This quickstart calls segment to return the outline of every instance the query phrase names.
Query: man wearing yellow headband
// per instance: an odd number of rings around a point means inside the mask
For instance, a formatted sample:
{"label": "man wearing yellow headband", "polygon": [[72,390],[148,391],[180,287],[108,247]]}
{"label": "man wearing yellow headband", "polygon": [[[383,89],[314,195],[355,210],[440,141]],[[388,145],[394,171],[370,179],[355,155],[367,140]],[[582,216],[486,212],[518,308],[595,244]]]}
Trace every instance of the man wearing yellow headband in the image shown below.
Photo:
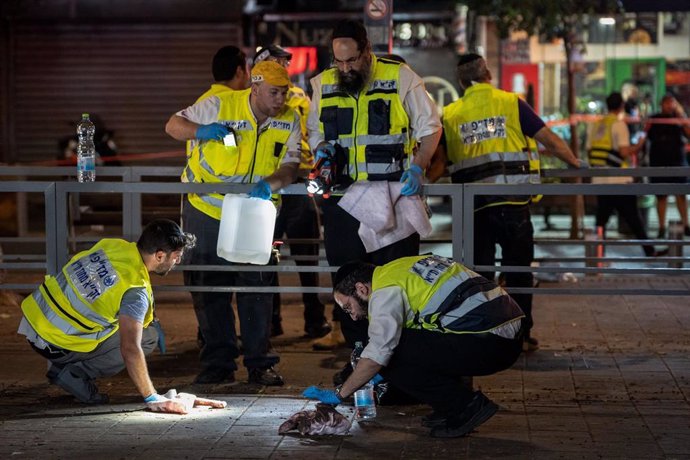
{"label": "man wearing yellow headband", "polygon": [[[289,80],[286,69],[276,62],[261,62],[251,72],[251,88],[240,91],[231,91],[209,97],[171,116],[165,131],[176,140],[184,141],[194,139],[198,141],[187,168],[189,182],[201,182],[256,183],[249,196],[271,200],[271,193],[294,181],[300,161],[301,136],[299,116],[291,109],[284,109]],[[231,293],[209,292],[192,292],[193,303],[204,342],[200,355],[202,370],[195,380],[196,384],[235,383],[236,359],[239,355]],[[265,385],[283,385],[283,379],[273,368],[280,358],[269,352],[270,323],[273,293],[237,293],[238,311],[244,351],[244,365],[248,370],[249,382]],[[219,194],[197,194],[189,193],[183,203],[182,217],[185,229],[198,235],[198,244],[186,262],[193,265],[231,265],[216,255],[216,248],[223,196]],[[185,284],[193,286],[270,286],[275,274],[266,272],[185,271]]]}

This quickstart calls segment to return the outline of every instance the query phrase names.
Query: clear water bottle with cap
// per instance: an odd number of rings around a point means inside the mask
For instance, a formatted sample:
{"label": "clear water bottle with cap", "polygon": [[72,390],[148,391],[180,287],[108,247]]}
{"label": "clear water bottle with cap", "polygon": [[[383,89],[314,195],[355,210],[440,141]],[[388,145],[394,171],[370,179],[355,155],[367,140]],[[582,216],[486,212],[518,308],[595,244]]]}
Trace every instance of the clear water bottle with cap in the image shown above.
{"label": "clear water bottle with cap", "polygon": [[[376,417],[376,409],[374,397],[374,385],[372,382],[368,382],[354,393],[355,411],[355,415],[358,420],[362,420],[371,419]],[[364,348],[363,342],[357,341],[351,355],[351,365],[354,371]]]}
{"label": "clear water bottle with cap", "polygon": [[96,156],[94,140],[95,128],[94,124],[90,121],[88,113],[84,113],[81,120],[77,126],[78,143],[77,148],[77,169],[79,182],[91,182],[95,181],[95,168]]}

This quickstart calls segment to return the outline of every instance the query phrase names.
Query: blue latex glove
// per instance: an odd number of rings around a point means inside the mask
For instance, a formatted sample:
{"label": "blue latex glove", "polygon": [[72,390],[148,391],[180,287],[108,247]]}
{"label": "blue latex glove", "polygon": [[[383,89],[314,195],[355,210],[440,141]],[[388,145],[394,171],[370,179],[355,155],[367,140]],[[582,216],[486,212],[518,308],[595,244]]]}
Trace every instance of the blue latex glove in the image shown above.
{"label": "blue latex glove", "polygon": [[405,183],[400,193],[404,196],[416,195],[420,193],[422,184],[422,177],[423,171],[421,167],[413,163],[403,174],[399,182]]}
{"label": "blue latex glove", "polygon": [[225,126],[219,123],[212,123],[205,125],[200,125],[196,131],[195,138],[201,140],[223,140],[224,137],[230,133],[229,129]]}
{"label": "blue latex glove", "polygon": [[336,394],[334,390],[321,389],[316,386],[310,386],[301,394],[308,399],[315,399],[321,402],[326,404],[337,405],[342,402]]}
{"label": "blue latex glove", "polygon": [[317,161],[322,158],[333,158],[335,155],[335,147],[331,144],[326,144],[316,149],[315,154],[315,160]]}
{"label": "blue latex glove", "polygon": [[258,198],[268,200],[271,198],[271,193],[272,191],[270,185],[264,180],[260,180],[250,191],[248,195],[250,197]]}
{"label": "blue latex glove", "polygon": [[383,381],[384,379],[380,374],[376,374],[370,381],[369,383],[373,385],[375,385]]}
{"label": "blue latex glove", "polygon": [[158,319],[154,319],[150,325],[155,328],[158,334],[158,339],[157,343],[159,350],[161,354],[166,354],[166,343],[165,334],[161,325]]}

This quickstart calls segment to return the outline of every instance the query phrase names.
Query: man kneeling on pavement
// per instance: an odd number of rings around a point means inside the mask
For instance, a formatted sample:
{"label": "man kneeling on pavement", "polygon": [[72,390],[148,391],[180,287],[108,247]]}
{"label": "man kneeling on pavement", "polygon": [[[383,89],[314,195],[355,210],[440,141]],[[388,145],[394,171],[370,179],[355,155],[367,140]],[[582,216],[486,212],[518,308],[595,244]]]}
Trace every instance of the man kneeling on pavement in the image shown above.
{"label": "man kneeling on pavement", "polygon": [[334,391],[309,387],[303,395],[337,405],[378,374],[407,394],[432,407],[433,413],[423,419],[422,424],[432,428],[430,436],[443,438],[467,435],[495,414],[499,407],[479,391],[474,391],[463,383],[463,377],[490,375],[508,368],[514,364],[521,352],[524,313],[513,299],[495,283],[449,259],[435,255],[403,257],[380,267],[362,262],[353,262],[343,265],[334,278],[334,297],[339,306],[354,320],[369,318],[368,342],[354,371],[348,379]]}
{"label": "man kneeling on pavement", "polygon": [[138,391],[153,411],[185,413],[185,409],[157,393],[148,374],[145,358],[155,347],[159,337],[154,316],[154,302],[149,272],[164,276],[181,260],[184,250],[194,247],[196,238],[193,234],[183,232],[174,221],[158,218],[147,225],[136,243],[118,239],[103,239],[91,248],[75,255],[57,275],[47,277],[44,283],[21,303],[23,317],[18,330],[19,334],[25,335],[32,348],[49,361],[48,379],[83,403],[92,404],[108,403],[108,396],[99,392],[94,382],[96,378],[112,376],[126,368]]}

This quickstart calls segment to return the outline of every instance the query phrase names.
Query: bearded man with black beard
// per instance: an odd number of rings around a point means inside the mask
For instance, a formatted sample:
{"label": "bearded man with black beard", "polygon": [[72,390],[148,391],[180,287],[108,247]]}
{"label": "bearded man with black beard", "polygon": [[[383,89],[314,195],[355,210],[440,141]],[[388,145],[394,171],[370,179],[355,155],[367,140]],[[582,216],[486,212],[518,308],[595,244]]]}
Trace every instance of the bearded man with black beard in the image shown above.
{"label": "bearded man with black beard", "polygon": [[356,97],[364,88],[370,76],[371,62],[372,61],[364,58],[360,69],[356,70],[355,68],[351,67],[349,71],[343,71],[338,67],[337,67],[338,86],[340,90],[348,94]]}
{"label": "bearded man with black beard", "polygon": [[[321,155],[338,151],[338,167],[346,175],[345,182],[372,181],[403,182],[401,195],[416,195],[420,193],[424,170],[428,165],[441,136],[441,125],[437,109],[427,93],[421,78],[404,63],[373,55],[365,27],[359,21],[345,20],[336,24],[331,37],[332,67],[311,79],[313,91],[312,103],[307,123],[310,146],[317,159]],[[360,222],[337,205],[340,197],[333,196],[322,203],[326,258],[330,266],[340,266],[349,261],[354,260],[382,265],[402,257],[419,254],[419,234],[415,233],[368,254],[358,234]],[[352,348],[357,341],[367,342],[367,321],[355,322],[338,308],[334,308],[334,321],[339,321],[347,345]],[[335,383],[341,383],[352,371],[349,364],[333,378]],[[338,332],[336,323],[334,333]]]}

